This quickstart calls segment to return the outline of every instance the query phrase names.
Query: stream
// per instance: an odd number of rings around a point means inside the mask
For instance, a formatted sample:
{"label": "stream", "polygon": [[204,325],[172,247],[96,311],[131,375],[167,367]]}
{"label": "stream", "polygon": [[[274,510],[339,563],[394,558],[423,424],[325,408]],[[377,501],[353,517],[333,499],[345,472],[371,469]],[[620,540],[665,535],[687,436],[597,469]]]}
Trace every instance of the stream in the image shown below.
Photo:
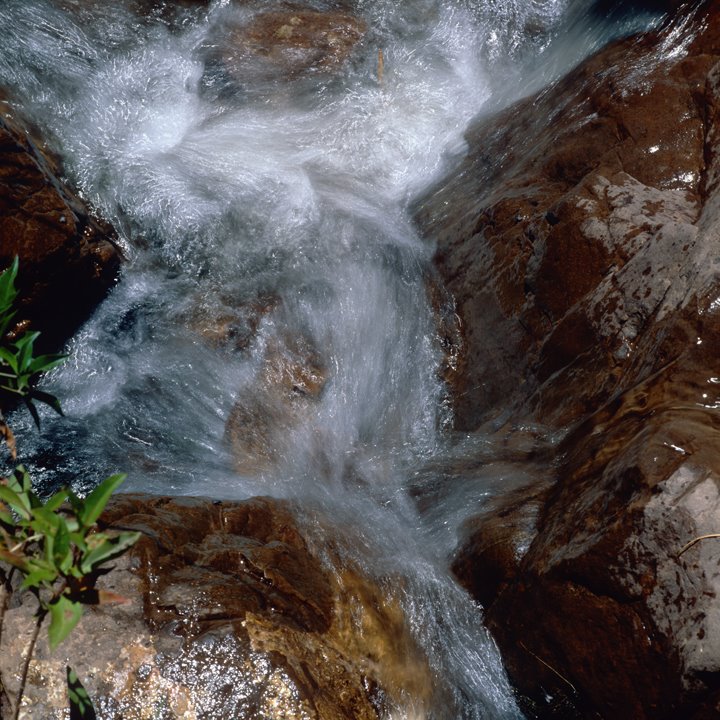
{"label": "stream", "polygon": [[[349,47],[331,46],[324,55],[233,53],[234,42],[266,12],[288,7],[267,1],[156,4],[156,10],[139,14],[135,3],[64,0],[1,0],[0,83],[62,156],[68,178],[116,229],[128,260],[118,286],[67,346],[68,359],[43,385],[62,400],[66,418],[45,411],[40,435],[21,411],[11,418],[25,461],[46,491],[64,482],[85,493],[112,471],[126,472],[128,491],[238,499],[260,494],[299,500],[307,534],[321,547],[328,529],[316,520],[316,511],[331,519],[344,553],[374,578],[403,577],[386,591],[396,594],[437,678],[439,699],[423,718],[522,718],[478,608],[450,577],[448,562],[463,522],[480,508],[485,499],[525,482],[544,470],[497,454],[492,438],[453,433],[449,396],[440,376],[446,353],[436,326],[445,299],[433,299],[432,247],[417,235],[409,213],[410,202],[445,174],[464,153],[463,133],[471,121],[552,82],[610,39],[656,22],[651,14],[596,13],[574,0],[362,0],[343,5],[313,0],[302,8],[335,14]],[[396,717],[415,718],[411,700]],[[553,443],[535,427],[535,442]]]}

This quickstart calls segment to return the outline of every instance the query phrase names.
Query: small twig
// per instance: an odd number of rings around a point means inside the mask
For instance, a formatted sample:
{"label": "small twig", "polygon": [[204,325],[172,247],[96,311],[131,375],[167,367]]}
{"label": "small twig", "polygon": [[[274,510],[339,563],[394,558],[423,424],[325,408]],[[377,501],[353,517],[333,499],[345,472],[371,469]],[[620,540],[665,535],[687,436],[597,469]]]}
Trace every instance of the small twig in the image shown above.
{"label": "small twig", "polygon": [[1,640],[4,627],[4,619],[8,604],[13,592],[12,585],[13,577],[16,571],[16,567],[11,567],[7,574],[3,573],[4,576],[2,584],[2,596],[0,600],[0,638]]}
{"label": "small twig", "polygon": [[685,552],[697,543],[703,540],[707,539],[720,538],[720,533],[712,533],[700,536],[699,536],[686,543],[677,554],[678,558]]}
{"label": "small twig", "polygon": [[1,588],[2,594],[0,597],[0,640],[2,637],[4,618],[6,609],[12,590],[11,586],[12,578],[15,568],[12,566],[7,574],[3,571],[2,585]]}
{"label": "small twig", "polygon": [[378,49],[378,65],[377,70],[378,78],[378,82],[381,86],[383,84],[384,66],[384,57],[382,49]]}
{"label": "small twig", "polygon": [[9,553],[14,553],[29,543],[42,538],[42,534],[36,533],[30,537],[25,539],[9,549]]}
{"label": "small twig", "polygon": [[[0,641],[2,638],[5,614],[10,596],[12,593],[12,579],[15,569],[13,566],[7,573],[3,572],[3,576],[0,599]],[[2,676],[0,674],[0,718],[5,717],[4,707],[12,708],[12,703],[2,680]]]}
{"label": "small twig", "polygon": [[26,685],[29,668],[34,652],[35,646],[44,620],[48,612],[45,608],[41,606],[38,611],[35,627],[26,654],[20,684],[17,695],[13,720],[18,720],[19,716],[20,708]]}
{"label": "small twig", "polygon": [[538,661],[544,665],[568,685],[576,695],[578,694],[577,690],[573,684],[565,677],[548,663],[541,658],[531,650],[520,640],[519,645],[529,653],[535,657]]}
{"label": "small twig", "polygon": [[1,409],[0,410],[0,437],[6,441],[12,459],[15,460],[17,457],[17,453],[15,437],[12,431],[6,421]]}

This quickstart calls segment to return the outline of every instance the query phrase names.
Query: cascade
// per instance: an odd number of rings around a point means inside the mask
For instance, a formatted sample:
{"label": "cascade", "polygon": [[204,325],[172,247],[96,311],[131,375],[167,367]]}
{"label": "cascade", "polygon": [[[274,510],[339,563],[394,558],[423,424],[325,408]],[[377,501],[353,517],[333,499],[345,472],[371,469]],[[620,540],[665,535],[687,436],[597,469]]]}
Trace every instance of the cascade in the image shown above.
{"label": "cascade", "polygon": [[[451,469],[469,456],[492,468],[493,452],[486,439],[455,435],[440,370],[446,354],[436,329],[445,299],[433,299],[432,248],[419,237],[410,217],[409,204],[462,157],[467,124],[552,81],[610,38],[650,24],[650,14],[623,15],[606,22],[572,0],[359,0],[342,7],[316,0],[295,13],[263,0],[238,3],[222,0],[138,16],[131,4],[6,0],[0,7],[0,82],[61,155],[70,181],[116,229],[128,259],[118,286],[68,345],[69,360],[50,377],[46,387],[62,400],[66,418],[44,415],[41,435],[20,412],[13,421],[35,476],[46,489],[68,482],[83,493],[112,471],[128,472],[128,491],[241,499],[259,494],[294,499],[307,509],[302,522],[312,538],[318,509],[333,521],[340,551],[375,577],[404,579],[387,585],[403,606],[417,640],[441,679],[433,717],[508,718],[521,717],[479,610],[448,574],[447,561],[463,519],[487,497],[522,481],[534,469],[510,463],[499,478],[491,469],[477,472],[471,486]],[[303,23],[314,24],[325,45],[288,47],[271,53],[254,49],[263,33],[289,38]]]}

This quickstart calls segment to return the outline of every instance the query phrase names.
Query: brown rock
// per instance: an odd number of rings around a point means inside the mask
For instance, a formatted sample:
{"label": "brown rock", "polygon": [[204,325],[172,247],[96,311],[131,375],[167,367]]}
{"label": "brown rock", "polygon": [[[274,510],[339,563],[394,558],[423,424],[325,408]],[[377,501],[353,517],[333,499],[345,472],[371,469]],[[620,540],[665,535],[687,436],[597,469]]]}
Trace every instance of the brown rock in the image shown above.
{"label": "brown rock", "polygon": [[517,578],[522,560],[537,534],[537,518],[547,496],[548,483],[540,481],[499,496],[490,501],[480,514],[466,523],[464,533],[467,537],[453,561],[452,570],[466,589],[484,606],[490,605],[507,585]]}
{"label": "brown rock", "polygon": [[284,82],[310,74],[330,72],[344,63],[366,32],[365,22],[350,14],[339,11],[319,11],[303,9],[284,9],[258,14],[246,24],[218,25],[207,60],[204,84],[208,87],[259,89],[268,83]]}
{"label": "brown rock", "polygon": [[711,537],[679,553],[694,538],[719,532],[720,494],[720,379],[711,372],[720,351],[719,310],[704,306],[698,318],[694,306],[653,326],[651,346],[638,352],[675,357],[664,368],[609,403],[567,435],[560,448],[555,484],[549,490],[540,483],[498,499],[469,525],[470,534],[457,553],[453,568],[461,581],[485,606],[488,623],[500,646],[513,682],[531,701],[530,710],[541,717],[615,717],[635,720],[712,717],[717,708],[716,682],[720,676],[720,572],[720,543]]}
{"label": "brown rock", "polygon": [[92,215],[91,209],[60,179],[61,173],[57,159],[39,146],[39,142],[6,103],[0,103],[0,268],[7,267],[16,254],[20,259],[18,282],[21,298],[20,319],[29,319],[34,329],[43,331],[42,340],[46,346],[60,345],[87,316],[115,281],[121,258],[112,230]]}
{"label": "brown rock", "polygon": [[[467,134],[471,150],[461,167],[421,205],[417,216],[426,233],[438,241],[436,264],[454,298],[464,329],[463,368],[455,393],[457,425],[470,430],[511,405],[518,412],[536,413],[546,422],[563,424],[589,411],[638,379],[627,369],[640,336],[653,320],[683,305],[709,246],[709,237],[698,238],[698,218],[714,179],[706,170],[716,142],[711,121],[716,108],[716,39],[712,25],[692,41],[697,25],[684,26],[680,17],[675,36],[672,25],[657,33],[616,43],[588,60],[553,87],[477,125]],[[668,56],[667,44],[687,45],[687,52]]]}
{"label": "brown rock", "polygon": [[720,531],[719,377],[720,279],[717,240],[720,228],[717,113],[720,84],[720,2],[704,2],[694,14],[683,11],[659,31],[610,45],[549,89],[476,126],[469,135],[470,151],[461,169],[422,206],[418,216],[438,241],[437,266],[455,297],[465,336],[456,403],[460,426],[470,429],[493,417],[571,427],[558,453],[553,487],[532,486],[500,500],[473,521],[453,563],[456,574],[486,607],[486,617],[506,660],[509,672],[533,716],[659,720],[719,717],[720,641],[720,543],[710,538],[679,554],[691,539]]}
{"label": "brown rock", "polygon": [[240,302],[230,293],[224,293],[215,288],[203,290],[197,297],[193,305],[183,318],[186,323],[208,346],[232,352],[240,352],[246,350],[251,344],[262,321],[278,304],[277,296],[267,294]]}
{"label": "brown rock", "polygon": [[269,344],[261,371],[250,393],[241,393],[227,421],[225,433],[239,473],[251,473],[270,468],[277,458],[285,455],[281,450],[293,431],[298,429],[309,418],[321,396],[327,380],[327,370],[320,356],[309,339],[299,335],[280,339]]}
{"label": "brown rock", "polygon": [[[537,698],[539,682],[549,694],[566,692],[571,683],[583,708],[599,711],[601,717],[642,718],[691,717],[695,708],[714,701],[715,682],[720,675],[720,637],[718,592],[720,547],[708,540],[679,555],[688,540],[717,531],[720,506],[720,465],[717,379],[700,381],[698,372],[720,351],[720,337],[716,331],[661,373],[623,395],[567,437],[557,483],[540,513],[537,534],[514,578],[489,602],[488,617],[520,688]],[[554,669],[541,668],[541,660]]]}
{"label": "brown rock", "polygon": [[[132,600],[129,605],[89,607],[76,631],[52,654],[42,642],[31,668],[26,704],[28,718],[61,718],[65,707],[64,668],[67,661],[76,669],[103,719],[156,717],[222,719],[376,719],[408,695],[422,704],[430,686],[429,670],[408,633],[400,607],[385,598],[378,587],[356,569],[345,566],[329,571],[309,549],[286,502],[263,498],[223,503],[194,498],[175,499],[132,495],[117,497],[103,519],[113,526],[140,530],[144,537],[101,583]],[[0,660],[3,681],[11,691],[17,684],[17,658],[33,619],[30,600],[6,614],[5,645]]]}

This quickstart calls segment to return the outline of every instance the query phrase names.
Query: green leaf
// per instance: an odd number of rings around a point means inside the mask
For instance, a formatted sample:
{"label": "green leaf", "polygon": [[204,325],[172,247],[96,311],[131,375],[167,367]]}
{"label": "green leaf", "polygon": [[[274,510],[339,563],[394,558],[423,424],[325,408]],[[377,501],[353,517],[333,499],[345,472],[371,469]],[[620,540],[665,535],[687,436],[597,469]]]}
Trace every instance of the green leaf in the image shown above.
{"label": "green leaf", "polygon": [[54,564],[63,574],[66,573],[73,561],[73,557],[71,547],[70,535],[64,518],[59,517],[59,523],[54,541],[53,558]]}
{"label": "green leaf", "polygon": [[64,414],[59,401],[54,395],[32,388],[30,391],[30,398],[41,402],[51,407],[55,412],[61,416],[64,416]]}
{"label": "green leaf", "polygon": [[25,397],[24,400],[25,404],[29,411],[38,430],[40,430],[41,425],[38,411],[31,399]]}
{"label": "green leaf", "polygon": [[27,497],[21,494],[19,494],[6,485],[0,484],[0,499],[6,503],[22,517],[28,521],[30,518],[30,504]]}
{"label": "green leaf", "polygon": [[12,371],[15,377],[19,371],[18,366],[18,359],[15,352],[14,354],[10,349],[4,347],[0,347],[0,358]]}
{"label": "green leaf", "polygon": [[83,509],[84,501],[79,497],[70,489],[67,497],[73,512],[76,517],[78,517]]}
{"label": "green leaf", "polygon": [[95,523],[104,509],[109,499],[112,494],[126,478],[126,474],[116,474],[107,478],[86,497],[79,512],[77,512],[78,519],[83,527],[90,527]]}
{"label": "green leaf", "polygon": [[22,585],[23,589],[32,588],[38,588],[43,584],[49,586],[53,584],[57,579],[59,574],[53,563],[46,560],[41,557],[29,557],[26,562],[25,569],[22,571],[25,576]]}
{"label": "green leaf", "polygon": [[0,274],[0,313],[11,307],[17,296],[17,291],[14,284],[17,275],[19,264],[18,256],[15,256],[14,260],[8,268]]}
{"label": "green leaf", "polygon": [[60,595],[57,599],[49,603],[48,608],[51,618],[50,626],[48,630],[49,644],[51,650],[54,650],[68,635],[77,624],[81,617],[83,612],[83,607],[81,603],[72,601],[64,595]]}
{"label": "green leaf", "polygon": [[89,696],[75,672],[68,666],[66,667],[68,696],[70,707],[70,720],[97,720],[95,711]]}
{"label": "green leaf", "polygon": [[45,508],[50,511],[53,512],[60,508],[67,498],[69,492],[67,488],[62,488],[54,494],[47,500],[45,504]]}
{"label": "green leaf", "polygon": [[57,533],[60,523],[60,518],[57,514],[52,512],[41,506],[33,509],[32,514],[32,518],[29,524],[32,529],[38,534],[44,535],[48,538],[53,539]]}
{"label": "green leaf", "polygon": [[32,481],[29,473],[24,465],[18,465],[11,476],[14,482],[17,483],[17,487],[21,489],[22,493],[28,496],[32,495]]}
{"label": "green leaf", "polygon": [[11,514],[2,508],[8,507],[5,505],[0,505],[0,524],[4,525],[9,528],[15,525],[14,519]]}
{"label": "green leaf", "polygon": [[81,571],[85,574],[89,574],[101,564],[122,554],[138,540],[140,536],[140,532],[123,532],[118,536],[113,538],[109,538],[103,534],[96,534],[93,538],[101,537],[100,542],[89,549],[89,552],[83,555],[80,566]]}
{"label": "green leaf", "polygon": [[23,333],[16,341],[14,345],[17,351],[18,363],[18,367],[21,372],[30,374],[30,368],[33,358],[34,341],[39,337],[40,333],[36,331]]}
{"label": "green leaf", "polygon": [[10,310],[10,306],[2,307],[0,305],[0,342],[5,336],[10,329],[10,325],[16,314],[16,312]]}
{"label": "green leaf", "polygon": [[28,371],[32,373],[47,372],[63,363],[68,355],[48,354],[34,357],[27,367]]}

